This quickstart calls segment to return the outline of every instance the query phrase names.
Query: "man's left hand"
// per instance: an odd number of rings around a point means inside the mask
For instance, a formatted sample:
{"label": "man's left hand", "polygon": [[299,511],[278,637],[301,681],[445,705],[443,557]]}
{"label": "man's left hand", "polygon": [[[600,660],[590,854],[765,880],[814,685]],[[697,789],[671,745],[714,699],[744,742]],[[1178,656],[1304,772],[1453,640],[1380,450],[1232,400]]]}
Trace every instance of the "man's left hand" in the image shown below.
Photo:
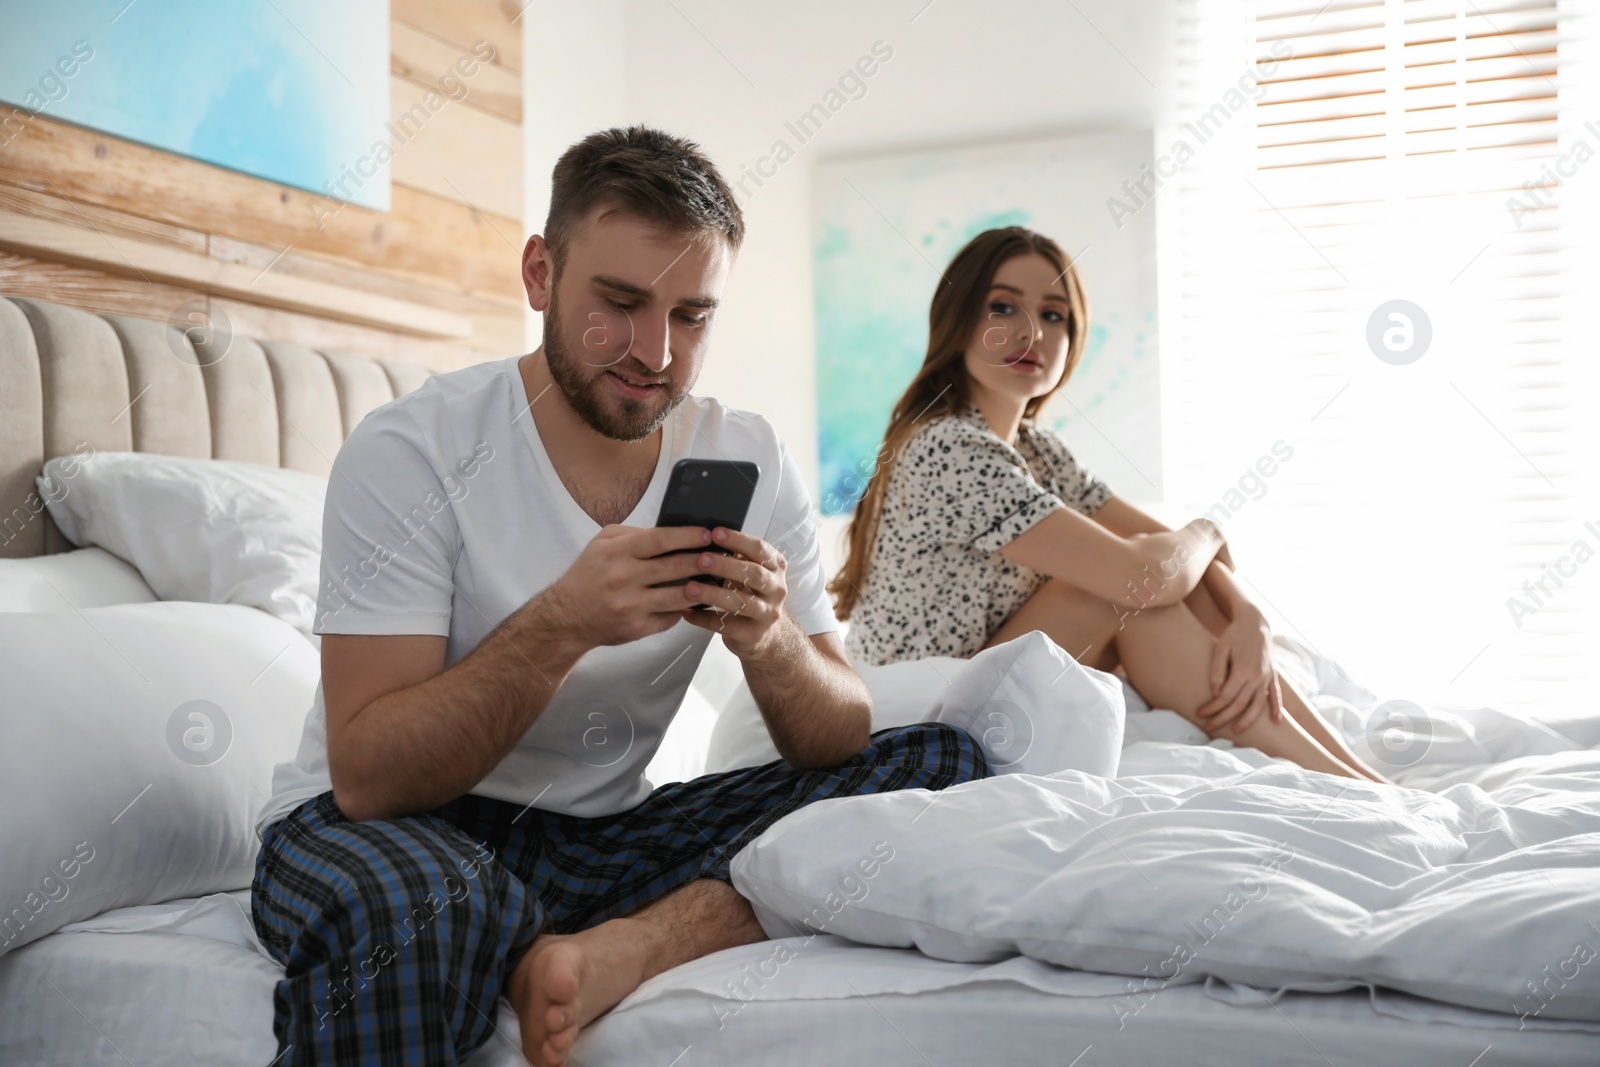
{"label": "man's left hand", "polygon": [[726,646],[742,659],[759,653],[784,617],[783,608],[787,593],[786,576],[787,560],[774,546],[747,533],[716,527],[712,534],[713,544],[730,551],[732,555],[704,551],[698,561],[703,573],[723,579],[722,585],[691,580],[684,588],[686,596],[712,610],[686,608],[681,615],[690,623],[721,634]]}

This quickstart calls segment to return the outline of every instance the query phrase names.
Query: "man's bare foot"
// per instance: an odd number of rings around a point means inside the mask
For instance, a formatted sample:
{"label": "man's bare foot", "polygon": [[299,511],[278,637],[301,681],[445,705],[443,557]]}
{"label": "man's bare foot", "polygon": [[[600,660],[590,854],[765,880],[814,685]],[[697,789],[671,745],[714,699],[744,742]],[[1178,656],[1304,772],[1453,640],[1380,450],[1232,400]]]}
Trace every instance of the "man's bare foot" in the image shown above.
{"label": "man's bare foot", "polygon": [[677,965],[723,949],[764,940],[765,935],[749,904],[726,883],[710,878],[697,880],[628,917],[610,920],[574,935],[540,935],[513,969],[505,993],[519,1017],[524,1055],[535,1067],[563,1067],[581,1028],[614,1007],[644,981]]}
{"label": "man's bare foot", "polygon": [[650,934],[634,919],[615,919],[574,935],[545,934],[538,937],[514,970],[507,992],[519,1019],[524,1056],[536,1067],[562,1067],[581,1029],[617,1004],[643,982],[646,955],[650,948]]}

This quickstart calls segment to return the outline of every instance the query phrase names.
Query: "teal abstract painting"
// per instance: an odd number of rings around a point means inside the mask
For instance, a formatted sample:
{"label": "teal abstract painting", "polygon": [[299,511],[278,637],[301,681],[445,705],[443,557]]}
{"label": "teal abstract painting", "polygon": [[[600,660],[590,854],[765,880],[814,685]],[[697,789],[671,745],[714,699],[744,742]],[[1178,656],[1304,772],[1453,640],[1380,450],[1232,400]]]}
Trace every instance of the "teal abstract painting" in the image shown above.
{"label": "teal abstract painting", "polygon": [[0,50],[0,146],[10,142],[36,116],[65,121],[339,200],[387,211],[390,201],[388,4],[383,0],[76,0],[26,3],[6,1]]}
{"label": "teal abstract painting", "polygon": [[1055,238],[1078,263],[1091,305],[1091,330],[1084,356],[1071,382],[1042,410],[1040,421],[1061,433],[1077,458],[1128,499],[1152,501],[1161,497],[1160,389],[1156,347],[1157,297],[1154,209],[1129,214],[1108,208],[1107,199],[1124,196],[1123,181],[1140,178],[1151,158],[1152,134],[1143,132],[1018,142],[830,161],[819,165],[814,178],[814,261],[821,511],[831,515],[850,512],[871,475],[891,408],[909,384],[926,353],[929,303],[943,268],[968,240],[985,229],[1017,223]]}

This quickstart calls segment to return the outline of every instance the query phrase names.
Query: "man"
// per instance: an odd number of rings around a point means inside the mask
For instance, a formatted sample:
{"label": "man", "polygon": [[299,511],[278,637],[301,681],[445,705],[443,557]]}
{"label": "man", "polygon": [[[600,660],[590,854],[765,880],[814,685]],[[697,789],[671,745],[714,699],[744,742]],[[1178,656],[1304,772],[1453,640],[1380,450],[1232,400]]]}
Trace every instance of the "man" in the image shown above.
{"label": "man", "polygon": [[[524,1056],[538,1065],[563,1063],[580,1029],[650,977],[687,960],[764,937],[747,903],[727,884],[730,858],[786,812],[827,797],[912,787],[938,788],[989,773],[980,750],[964,734],[932,724],[870,735],[870,695],[846,658],[826,596],[807,493],[789,454],[764,419],[691,395],[743,224],[729,187],[694,144],[642,127],[593,134],[557,162],[546,232],[528,241],[522,267],[531,306],[544,313],[543,345],[536,352],[436,376],[415,392],[370,412],[335,460],[326,503],[319,617],[323,676],[296,762],[279,766],[259,827],[263,842],[252,896],[256,930],[287,971],[274,996],[281,1064],[445,1064],[459,1062],[488,1038],[502,992],[519,1015]],[[652,790],[643,773],[715,631],[738,658],[783,761]],[[671,467],[683,457],[753,460],[761,470],[744,531],[652,527]]]}

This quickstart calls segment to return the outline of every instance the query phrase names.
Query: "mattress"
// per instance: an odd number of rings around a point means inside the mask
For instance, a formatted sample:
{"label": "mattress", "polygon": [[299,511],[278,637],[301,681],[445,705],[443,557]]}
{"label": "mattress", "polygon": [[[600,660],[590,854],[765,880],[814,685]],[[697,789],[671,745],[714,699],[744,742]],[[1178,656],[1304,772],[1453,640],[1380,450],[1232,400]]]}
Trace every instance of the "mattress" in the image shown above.
{"label": "mattress", "polygon": [[[1168,1062],[1297,1065],[1401,1063],[1445,1067],[1593,1064],[1600,1060],[1600,1028],[1501,1015],[1462,1009],[1378,990],[1286,994],[1271,1000],[1256,990],[1213,981],[1169,986],[1152,997],[1132,994],[1126,978],[1054,968],[1019,957],[994,964],[951,964],[908,951],[862,947],[826,935],[740,947],[678,968],[649,982],[583,1035],[573,1053],[573,1067],[855,1063],[884,1067],[985,1062],[1139,1066]],[[242,891],[161,905],[123,909],[71,926],[0,959],[0,1062],[12,1067],[151,1064],[268,1064],[276,1057],[270,995],[281,970],[259,949],[248,919],[248,894]],[[515,1018],[504,1003],[496,1006],[498,1035],[471,1058],[470,1067],[521,1065]]]}

